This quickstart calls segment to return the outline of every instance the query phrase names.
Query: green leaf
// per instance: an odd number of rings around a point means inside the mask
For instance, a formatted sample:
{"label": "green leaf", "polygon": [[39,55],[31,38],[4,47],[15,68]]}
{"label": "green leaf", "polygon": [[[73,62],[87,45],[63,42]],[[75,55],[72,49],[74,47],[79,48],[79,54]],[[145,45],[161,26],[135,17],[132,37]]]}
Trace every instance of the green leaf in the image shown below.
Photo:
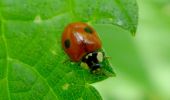
{"label": "green leaf", "polygon": [[111,66],[108,60],[103,61],[103,69],[106,73],[106,75],[102,73],[98,74],[92,74],[87,70],[80,67],[79,63],[67,61],[69,59],[61,47],[61,34],[63,31],[65,26],[69,23],[77,21],[81,21],[90,23],[95,24],[114,24],[135,33],[137,22],[137,13],[136,2],[133,0],[132,1],[108,0],[109,1],[103,0],[100,1],[94,0],[38,0],[34,1],[30,0],[1,0],[0,3],[0,99],[3,100],[39,100],[43,99],[48,100],[89,100],[87,99],[96,100],[100,100],[101,97],[97,91],[89,84],[96,82],[101,81],[109,77],[108,74],[114,74]]}

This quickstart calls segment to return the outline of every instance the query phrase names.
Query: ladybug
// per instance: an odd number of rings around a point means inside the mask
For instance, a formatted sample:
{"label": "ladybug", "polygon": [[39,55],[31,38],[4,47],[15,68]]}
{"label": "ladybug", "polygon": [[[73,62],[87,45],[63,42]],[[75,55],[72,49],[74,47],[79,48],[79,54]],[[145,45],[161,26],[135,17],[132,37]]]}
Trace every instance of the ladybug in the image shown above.
{"label": "ladybug", "polygon": [[81,60],[81,64],[79,65],[90,68],[91,71],[94,72],[99,71],[102,65],[99,63],[103,62],[104,54],[104,53],[100,51],[102,46],[101,41],[97,34],[97,33],[92,27],[85,23],[79,22],[74,22],[76,23],[72,23],[67,26],[66,27],[62,35],[62,46],[64,50],[70,58],[70,60],[76,62],[80,62]]}

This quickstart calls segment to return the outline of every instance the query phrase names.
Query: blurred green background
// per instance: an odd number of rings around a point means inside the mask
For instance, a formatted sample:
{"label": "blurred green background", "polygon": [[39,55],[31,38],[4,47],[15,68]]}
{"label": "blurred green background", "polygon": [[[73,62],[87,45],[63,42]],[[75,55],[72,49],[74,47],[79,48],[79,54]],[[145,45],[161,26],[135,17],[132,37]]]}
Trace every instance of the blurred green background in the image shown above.
{"label": "blurred green background", "polygon": [[[103,28],[103,26],[95,26],[101,37],[104,42],[103,44],[106,50],[111,57],[111,61],[114,67],[117,76],[95,84],[93,85],[97,88],[104,99],[105,100],[170,100],[170,0],[137,0],[139,7],[139,20],[137,32],[135,37],[133,37],[127,32],[118,27],[114,26],[108,26],[107,28]],[[110,33],[115,33],[113,34]]]}

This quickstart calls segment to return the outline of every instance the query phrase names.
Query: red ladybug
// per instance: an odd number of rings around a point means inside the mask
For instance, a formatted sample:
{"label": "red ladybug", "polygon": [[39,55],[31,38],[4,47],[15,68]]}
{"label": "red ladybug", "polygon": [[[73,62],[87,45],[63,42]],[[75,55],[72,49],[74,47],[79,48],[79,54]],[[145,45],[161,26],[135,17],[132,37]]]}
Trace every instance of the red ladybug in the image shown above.
{"label": "red ladybug", "polygon": [[85,23],[79,22],[75,22],[77,23],[72,23],[67,26],[64,31],[62,35],[62,46],[64,50],[68,55],[70,57],[71,61],[77,62],[82,61],[82,63],[87,65],[92,71],[97,69],[101,67],[100,62],[102,62],[103,61],[104,53],[99,51],[101,49],[102,45],[101,46],[101,41],[98,36],[97,33],[92,27]]}

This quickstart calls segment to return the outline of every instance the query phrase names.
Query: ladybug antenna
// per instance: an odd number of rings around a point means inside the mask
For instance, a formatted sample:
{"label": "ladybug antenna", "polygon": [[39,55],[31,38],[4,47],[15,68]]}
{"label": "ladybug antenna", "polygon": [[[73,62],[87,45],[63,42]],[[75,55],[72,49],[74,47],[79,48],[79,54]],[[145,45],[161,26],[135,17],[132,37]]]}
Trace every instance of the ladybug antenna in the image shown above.
{"label": "ladybug antenna", "polygon": [[115,77],[117,75],[114,73],[110,72],[107,70],[103,68],[102,68],[101,72],[105,75],[109,77]]}
{"label": "ladybug antenna", "polygon": [[105,56],[104,59],[112,59],[112,57],[110,56]]}

